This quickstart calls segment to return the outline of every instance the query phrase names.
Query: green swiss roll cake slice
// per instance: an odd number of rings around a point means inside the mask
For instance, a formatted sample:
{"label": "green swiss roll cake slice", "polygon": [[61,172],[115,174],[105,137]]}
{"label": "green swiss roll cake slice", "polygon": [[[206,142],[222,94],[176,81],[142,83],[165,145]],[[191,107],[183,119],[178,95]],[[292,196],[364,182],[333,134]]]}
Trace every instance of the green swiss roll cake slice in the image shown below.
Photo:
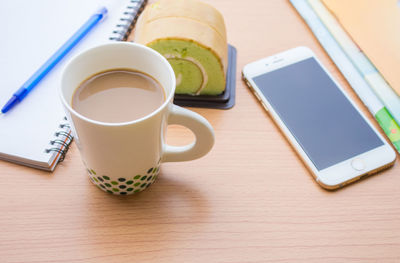
{"label": "green swiss roll cake slice", "polygon": [[225,75],[221,64],[218,59],[212,51],[204,47],[193,41],[173,39],[163,39],[151,42],[148,46],[154,49],[167,58],[175,72],[176,80],[176,94],[209,95],[217,95],[223,93],[225,86]]}
{"label": "green swiss roll cake slice", "polygon": [[[221,24],[221,15],[216,19],[209,18],[210,14],[215,14],[215,9],[208,14],[208,18],[203,21],[199,20],[201,16],[200,12],[206,12],[208,7],[213,8],[210,6],[204,5],[200,11],[192,11],[188,12],[188,3],[196,2],[191,0],[183,1],[179,0],[174,3],[174,8],[180,9],[180,3],[185,3],[182,7],[182,13],[170,7],[162,9],[164,5],[157,5],[158,2],[148,7],[140,17],[136,26],[134,40],[138,43],[146,45],[154,49],[167,58],[174,70],[177,82],[176,90],[176,94],[204,95],[219,95],[225,90],[227,61],[227,45],[225,29],[224,25],[218,24],[211,26],[212,21],[216,21]],[[172,2],[172,0],[168,1],[164,0],[159,3]]]}

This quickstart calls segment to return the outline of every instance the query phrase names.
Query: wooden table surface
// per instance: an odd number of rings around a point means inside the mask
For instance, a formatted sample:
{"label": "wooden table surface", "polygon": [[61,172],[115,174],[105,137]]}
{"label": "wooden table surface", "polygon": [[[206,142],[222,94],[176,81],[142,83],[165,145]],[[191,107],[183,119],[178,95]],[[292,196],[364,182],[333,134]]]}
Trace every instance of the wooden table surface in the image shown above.
{"label": "wooden table surface", "polygon": [[[238,52],[236,106],[231,110],[193,109],[207,118],[215,129],[217,143],[207,156],[191,162],[163,164],[158,181],[143,193],[127,197],[116,197],[100,191],[89,180],[75,144],[71,148],[66,159],[52,174],[0,161],[1,178],[0,185],[0,262],[198,262],[309,262],[400,262],[400,166],[397,160],[394,168],[335,192],[328,192],[319,187],[258,102],[241,80],[240,73],[245,64],[287,49],[302,45],[310,47],[357,102],[366,113],[366,108],[362,105],[290,3],[285,0],[207,0],[223,13],[227,25],[229,42],[236,47]],[[189,131],[176,125],[169,128],[168,142],[183,145],[194,138]]]}

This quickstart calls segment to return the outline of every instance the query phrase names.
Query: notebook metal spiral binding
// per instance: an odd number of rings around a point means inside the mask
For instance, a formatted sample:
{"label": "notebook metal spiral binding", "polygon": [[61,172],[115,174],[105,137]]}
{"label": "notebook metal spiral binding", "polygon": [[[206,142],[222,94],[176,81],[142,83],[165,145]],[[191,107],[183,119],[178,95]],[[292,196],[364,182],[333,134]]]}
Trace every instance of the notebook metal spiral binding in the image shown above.
{"label": "notebook metal spiral binding", "polygon": [[73,136],[69,133],[65,131],[58,131],[60,132],[56,132],[55,135],[56,137],[63,136],[69,139],[70,140],[74,139],[73,138]]}
{"label": "notebook metal spiral binding", "polygon": [[[49,144],[53,146],[55,146],[45,150],[46,153],[56,152],[56,153],[60,154],[60,159],[59,157],[58,163],[62,162],[65,158],[66,154],[73,139],[73,137],[70,132],[70,127],[69,123],[61,123],[59,126],[60,130],[55,133],[55,139],[51,140]],[[66,117],[64,117],[64,121],[67,121]]]}
{"label": "notebook metal spiral binding", "polygon": [[143,10],[147,2],[147,0],[130,0],[130,4],[126,7],[127,9],[128,10],[123,13],[123,17],[120,18],[120,23],[116,25],[116,30],[112,31],[112,36],[109,37],[109,40],[119,41],[123,41],[127,39],[135,24],[140,14]]}
{"label": "notebook metal spiral binding", "polygon": [[49,142],[51,143],[49,144],[54,145],[59,145],[65,148],[66,149],[68,149],[70,145],[70,143],[59,139],[56,139]]}

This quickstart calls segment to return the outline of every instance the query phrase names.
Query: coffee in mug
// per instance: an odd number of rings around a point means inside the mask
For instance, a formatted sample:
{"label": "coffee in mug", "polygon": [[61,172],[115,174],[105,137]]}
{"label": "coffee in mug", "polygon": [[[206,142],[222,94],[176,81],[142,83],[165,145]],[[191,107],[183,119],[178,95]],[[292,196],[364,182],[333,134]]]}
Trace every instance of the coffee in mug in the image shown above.
{"label": "coffee in mug", "polygon": [[159,108],[165,102],[165,93],[160,83],[155,79],[149,75],[135,70],[122,68],[118,69],[112,69],[97,73],[84,80],[75,91],[73,95],[71,104],[72,108],[84,116],[97,121],[115,123],[126,122],[142,118]]}

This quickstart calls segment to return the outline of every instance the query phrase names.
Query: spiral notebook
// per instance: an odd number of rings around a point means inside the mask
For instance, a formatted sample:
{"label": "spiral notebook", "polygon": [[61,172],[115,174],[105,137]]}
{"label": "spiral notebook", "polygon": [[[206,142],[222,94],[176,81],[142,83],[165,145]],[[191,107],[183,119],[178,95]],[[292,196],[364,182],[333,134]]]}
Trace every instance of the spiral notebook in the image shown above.
{"label": "spiral notebook", "polygon": [[63,69],[70,59],[78,53],[88,48],[105,42],[125,40],[147,0],[110,0],[106,1],[90,0],[81,1],[77,0],[42,0],[34,1],[14,0],[0,2],[0,22],[3,38],[0,45],[0,103],[2,107],[16,90],[95,12],[99,6],[106,6],[108,10],[108,16],[87,35],[38,85],[23,101],[9,112],[0,116],[0,159],[50,171],[54,170],[56,164],[63,160],[72,139],[71,131],[64,117],[64,112],[58,94]]}

